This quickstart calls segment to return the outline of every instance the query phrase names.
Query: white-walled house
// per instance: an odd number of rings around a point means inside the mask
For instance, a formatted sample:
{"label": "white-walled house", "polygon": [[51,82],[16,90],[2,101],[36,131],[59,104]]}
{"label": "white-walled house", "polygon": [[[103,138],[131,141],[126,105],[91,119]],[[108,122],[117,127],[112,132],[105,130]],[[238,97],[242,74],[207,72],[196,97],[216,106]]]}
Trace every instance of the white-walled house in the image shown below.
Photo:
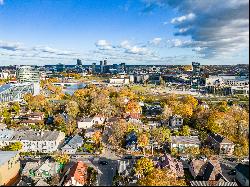
{"label": "white-walled house", "polygon": [[94,117],[88,118],[84,118],[80,120],[77,122],[78,128],[82,128],[84,129],[93,128],[91,127],[95,124],[103,124],[105,122],[105,118],[101,116],[96,116]]}
{"label": "white-walled house", "polygon": [[21,142],[23,146],[22,145],[22,150],[19,151],[24,152],[37,152],[50,153],[58,150],[58,148],[63,141],[64,141],[65,135],[63,132],[57,131],[39,131],[29,130],[23,131],[14,131],[14,133],[9,133],[9,135],[8,139],[2,140],[0,144],[5,146],[15,142]]}
{"label": "white-walled house", "polygon": [[172,116],[169,118],[169,126],[171,127],[175,127],[173,128],[177,127],[181,127],[183,124],[183,119],[180,115],[176,115],[176,114]]}
{"label": "white-walled house", "polygon": [[199,136],[171,136],[171,141],[170,146],[171,150],[172,148],[176,148],[179,152],[181,152],[185,150],[185,148],[191,147],[198,148],[200,147],[201,143],[198,137]]}

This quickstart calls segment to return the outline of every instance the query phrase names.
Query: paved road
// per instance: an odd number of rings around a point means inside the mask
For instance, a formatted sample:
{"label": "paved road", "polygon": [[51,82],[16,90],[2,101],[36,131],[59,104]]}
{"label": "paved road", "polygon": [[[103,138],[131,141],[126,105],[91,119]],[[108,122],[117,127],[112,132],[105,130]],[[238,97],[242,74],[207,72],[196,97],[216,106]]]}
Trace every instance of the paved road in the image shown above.
{"label": "paved road", "polygon": [[[100,176],[99,174],[98,185],[101,186],[111,186],[112,184],[113,178],[115,174],[118,165],[118,161],[117,160],[121,158],[117,156],[116,156],[114,152],[104,147],[102,154],[98,155],[99,156],[87,155],[82,155],[76,160],[80,160],[89,162],[99,170]],[[103,165],[99,164],[99,161],[107,161],[108,163],[108,165]],[[72,159],[73,161],[76,159]]]}

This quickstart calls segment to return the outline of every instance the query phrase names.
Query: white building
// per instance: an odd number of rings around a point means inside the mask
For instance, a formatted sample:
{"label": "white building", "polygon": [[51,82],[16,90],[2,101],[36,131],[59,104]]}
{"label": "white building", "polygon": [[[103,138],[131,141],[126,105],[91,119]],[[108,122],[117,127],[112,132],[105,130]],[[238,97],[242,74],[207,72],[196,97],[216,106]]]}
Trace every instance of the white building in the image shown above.
{"label": "white building", "polygon": [[5,79],[9,78],[9,73],[7,72],[0,72],[0,79]]}
{"label": "white building", "polygon": [[0,102],[18,101],[22,100],[23,96],[24,95],[29,93],[33,95],[38,95],[40,92],[40,87],[39,83],[32,83],[24,82],[26,83],[9,84],[5,84],[1,86],[0,87]]}
{"label": "white building", "polygon": [[172,127],[181,127],[183,124],[183,119],[180,115],[176,115],[176,114],[172,116],[169,118],[169,126]]}
{"label": "white building", "polygon": [[114,78],[110,78],[109,81],[109,85],[116,86],[128,85],[130,82],[130,78],[127,78],[123,77],[119,78],[113,77]]}
{"label": "white building", "polygon": [[40,75],[39,70],[33,67],[29,66],[20,66],[17,70],[16,75],[18,82],[22,83],[25,82],[39,82],[40,80]]}
{"label": "white building", "polygon": [[69,140],[69,142],[67,142],[62,148],[61,147],[62,153],[69,154],[75,154],[77,150],[77,148],[81,147],[83,143],[83,138],[81,136],[77,135],[74,136],[74,137]]}
{"label": "white building", "polygon": [[93,128],[91,127],[95,124],[103,124],[105,122],[105,118],[100,116],[96,116],[94,117],[88,118],[84,118],[80,120],[77,122],[78,128],[88,129],[89,128]]}
{"label": "white building", "polygon": [[58,131],[35,131],[31,130],[25,131],[17,131],[1,130],[0,134],[4,134],[0,140],[0,145],[3,146],[9,145],[11,143],[17,142],[21,142],[23,146],[21,151],[24,152],[39,152],[48,153],[53,152],[58,150],[58,148],[63,141],[65,137],[65,133]]}
{"label": "white building", "polygon": [[179,152],[181,152],[185,150],[185,148],[192,147],[199,148],[201,144],[200,140],[199,140],[198,136],[171,136],[171,141],[170,146],[171,150],[172,148],[176,148]]}

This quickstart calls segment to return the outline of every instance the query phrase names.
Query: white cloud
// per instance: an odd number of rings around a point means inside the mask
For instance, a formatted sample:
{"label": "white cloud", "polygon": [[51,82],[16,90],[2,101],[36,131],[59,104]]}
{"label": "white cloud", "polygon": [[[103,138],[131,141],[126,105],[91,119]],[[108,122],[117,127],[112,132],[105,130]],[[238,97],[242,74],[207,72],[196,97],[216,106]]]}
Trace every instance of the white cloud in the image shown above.
{"label": "white cloud", "polygon": [[181,23],[185,21],[189,21],[195,19],[195,14],[191,13],[188,14],[183,16],[177,17],[172,19],[171,22],[172,24],[176,24]]}
{"label": "white cloud", "polygon": [[[204,58],[221,57],[227,55],[232,56],[240,51],[249,49],[249,0],[214,0],[210,1],[192,0],[183,0],[179,1],[173,0],[143,0],[146,2],[146,6],[145,10],[149,10],[151,11],[156,7],[170,7],[178,11],[182,16],[174,18],[170,21],[178,31],[174,34],[177,36],[187,36],[191,37],[193,41],[193,45],[184,45],[184,47],[192,47],[198,54],[202,54]],[[196,50],[201,49],[203,50]]]}
{"label": "white cloud", "polygon": [[0,0],[0,5],[3,5],[4,4],[4,0]]}
{"label": "white cloud", "polygon": [[112,44],[110,44],[105,40],[98,40],[95,45],[97,45],[95,46],[102,50],[109,50],[113,48],[111,45]]}
{"label": "white cloud", "polygon": [[155,38],[149,42],[155,45],[159,45],[161,43],[162,39],[163,38],[156,37],[158,38]]}

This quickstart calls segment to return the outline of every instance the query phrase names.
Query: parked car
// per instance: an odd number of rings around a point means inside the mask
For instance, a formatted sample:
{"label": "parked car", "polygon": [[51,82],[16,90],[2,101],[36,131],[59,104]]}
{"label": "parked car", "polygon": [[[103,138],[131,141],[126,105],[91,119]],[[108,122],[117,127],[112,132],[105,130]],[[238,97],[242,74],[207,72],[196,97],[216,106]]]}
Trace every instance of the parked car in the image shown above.
{"label": "parked car", "polygon": [[128,155],[123,158],[125,159],[132,159],[133,158],[132,155]]}
{"label": "parked car", "polygon": [[107,165],[109,163],[106,161],[99,161],[99,164],[102,165]]}
{"label": "parked car", "polygon": [[236,175],[236,171],[237,170],[233,169],[229,171],[228,174],[231,175]]}

